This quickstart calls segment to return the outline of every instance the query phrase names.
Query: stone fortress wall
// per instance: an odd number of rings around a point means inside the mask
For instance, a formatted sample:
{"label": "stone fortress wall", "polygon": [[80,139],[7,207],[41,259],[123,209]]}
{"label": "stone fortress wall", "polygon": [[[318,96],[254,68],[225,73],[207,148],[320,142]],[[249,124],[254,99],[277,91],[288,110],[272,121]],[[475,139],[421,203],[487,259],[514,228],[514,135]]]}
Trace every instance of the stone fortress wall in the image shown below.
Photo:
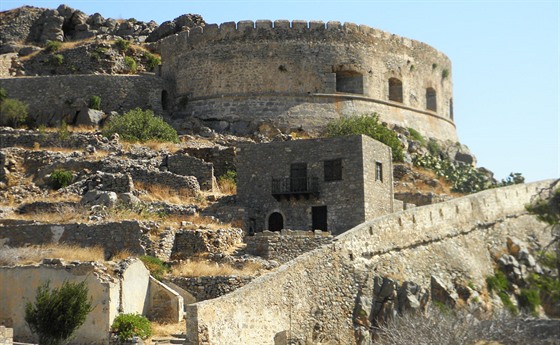
{"label": "stone fortress wall", "polygon": [[143,75],[118,75],[63,75],[35,77],[0,78],[0,86],[8,91],[8,97],[20,100],[28,104],[30,116],[37,120],[38,124],[46,124],[54,126],[59,125],[63,117],[71,123],[79,110],[89,105],[90,98],[95,95],[101,97],[101,107],[104,112],[116,111],[120,113],[138,107],[145,109],[152,109],[157,114],[162,114],[161,101],[161,79],[153,75],[147,74]]}
{"label": "stone fortress wall", "polygon": [[375,299],[374,276],[390,276],[401,281],[412,281],[423,286],[429,286],[431,275],[455,279],[461,278],[483,287],[485,277],[493,273],[492,250],[500,251],[509,235],[520,238],[530,237],[545,244],[546,226],[525,212],[524,207],[539,190],[549,185],[551,180],[489,190],[443,203],[420,207],[383,216],[362,224],[335,238],[334,242],[299,257],[276,270],[225,296],[187,306],[187,344],[274,344],[276,339],[288,333],[290,338],[320,343],[356,344],[352,321],[357,299],[361,296]]}
{"label": "stone fortress wall", "polygon": [[313,130],[325,125],[328,121],[342,116],[378,112],[382,121],[416,129],[426,136],[457,141],[452,111],[452,93],[451,62],[445,55],[426,44],[361,25],[337,22],[277,21],[260,20],[207,25],[203,28],[196,28],[160,40],[163,63],[161,71],[169,101],[165,107],[173,110],[176,116],[197,117],[222,129],[230,124],[226,129],[238,133],[251,133],[260,123],[269,121],[286,130],[299,128]]}

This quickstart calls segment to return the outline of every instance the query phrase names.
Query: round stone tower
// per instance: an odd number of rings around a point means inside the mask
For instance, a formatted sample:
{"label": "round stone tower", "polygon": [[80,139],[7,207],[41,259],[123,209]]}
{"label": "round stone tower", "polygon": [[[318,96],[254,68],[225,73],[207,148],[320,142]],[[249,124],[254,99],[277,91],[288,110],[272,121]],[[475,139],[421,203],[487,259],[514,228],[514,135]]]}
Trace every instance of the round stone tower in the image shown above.
{"label": "round stone tower", "polygon": [[197,117],[211,127],[240,134],[251,133],[263,123],[270,123],[284,130],[304,129],[311,132],[323,129],[329,121],[345,116],[378,113],[382,121],[416,129],[426,136],[446,140],[458,141],[453,118],[451,62],[444,54],[425,44],[365,26],[339,22],[273,21],[261,21],[233,22],[209,25],[171,36],[161,41],[162,73],[166,85],[161,97],[164,107],[176,117]]}

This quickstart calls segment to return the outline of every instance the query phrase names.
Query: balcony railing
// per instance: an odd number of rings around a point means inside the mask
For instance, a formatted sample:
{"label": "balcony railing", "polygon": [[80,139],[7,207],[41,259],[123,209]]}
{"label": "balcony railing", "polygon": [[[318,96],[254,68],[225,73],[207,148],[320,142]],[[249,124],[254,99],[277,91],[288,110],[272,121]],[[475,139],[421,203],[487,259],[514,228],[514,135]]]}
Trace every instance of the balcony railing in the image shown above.
{"label": "balcony railing", "polygon": [[272,195],[278,200],[283,196],[289,198],[293,195],[296,199],[300,196],[304,196],[308,198],[311,195],[319,196],[319,186],[317,177],[307,177],[305,178],[272,178]]}

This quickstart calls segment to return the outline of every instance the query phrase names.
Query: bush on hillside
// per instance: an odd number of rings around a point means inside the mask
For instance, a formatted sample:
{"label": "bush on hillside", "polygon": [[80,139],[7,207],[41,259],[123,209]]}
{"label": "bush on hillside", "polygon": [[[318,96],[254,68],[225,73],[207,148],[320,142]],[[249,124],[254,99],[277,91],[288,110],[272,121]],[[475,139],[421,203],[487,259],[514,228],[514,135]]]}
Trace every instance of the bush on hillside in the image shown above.
{"label": "bush on hillside", "polygon": [[0,106],[0,125],[5,126],[18,127],[25,123],[27,119],[28,115],[28,105],[16,99],[4,98]]}
{"label": "bush on hillside", "polygon": [[58,169],[53,171],[50,175],[50,183],[53,189],[58,189],[63,188],[67,186],[71,183],[73,179],[73,175],[71,171],[69,171],[61,169]]}
{"label": "bush on hillside", "polygon": [[124,62],[125,64],[128,68],[131,73],[136,73],[137,69],[137,64],[135,60],[131,57],[127,56],[124,57]]}
{"label": "bush on hillside", "polygon": [[326,135],[330,137],[356,135],[366,135],[387,145],[392,148],[392,160],[402,162],[404,157],[402,145],[398,139],[396,133],[379,123],[379,118],[377,114],[371,114],[369,115],[355,116],[343,118],[328,123]]}
{"label": "bush on hillside", "polygon": [[155,117],[152,110],[143,110],[136,108],[125,113],[111,118],[103,131],[103,136],[110,137],[116,133],[125,141],[134,142],[158,141],[163,142],[178,142],[178,135],[176,131],[160,117]]}
{"label": "bush on hillside", "polygon": [[94,95],[90,97],[89,108],[97,110],[101,110],[101,99],[99,96],[95,95]]}
{"label": "bush on hillside", "polygon": [[129,313],[119,315],[115,318],[111,327],[114,333],[116,333],[120,341],[123,342],[137,336],[142,339],[146,339],[151,336],[152,332],[151,325],[150,321],[145,317],[141,315]]}
{"label": "bush on hillside", "polygon": [[36,297],[34,303],[28,302],[25,308],[25,320],[32,332],[38,335],[40,345],[56,345],[65,343],[85,321],[87,315],[93,310],[91,298],[88,299],[88,288],[85,282],[75,283],[64,281],[60,288],[50,289],[50,282],[48,281],[38,287]]}
{"label": "bush on hillside", "polygon": [[145,255],[140,257],[140,259],[145,265],[148,269],[153,277],[159,280],[163,279],[166,274],[168,273],[170,268],[169,265],[164,262],[159,258],[147,255]]}
{"label": "bush on hillside", "polygon": [[62,46],[62,42],[58,41],[47,41],[45,48],[47,52],[51,53],[60,50]]}

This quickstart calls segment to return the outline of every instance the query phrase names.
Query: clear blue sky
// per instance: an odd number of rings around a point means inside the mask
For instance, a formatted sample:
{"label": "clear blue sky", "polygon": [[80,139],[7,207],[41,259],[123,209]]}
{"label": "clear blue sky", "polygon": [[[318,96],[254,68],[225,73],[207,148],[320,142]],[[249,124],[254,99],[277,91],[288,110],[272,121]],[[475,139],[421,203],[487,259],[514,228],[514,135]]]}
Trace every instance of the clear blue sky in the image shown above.
{"label": "clear blue sky", "polygon": [[[445,1],[397,1],[328,1],[293,0],[271,1],[214,1],[163,0],[157,1],[138,0],[132,1],[93,0],[69,1],[65,4],[90,14],[100,12],[104,17],[121,18],[134,18],[144,21],[154,20],[160,24],[186,13],[200,13],[208,23],[245,20],[272,19],[336,20],[364,24],[396,34],[425,42],[446,54],[453,62],[454,102],[455,118],[460,141],[468,146],[478,159],[478,165],[491,169],[499,180],[512,172],[520,172],[530,181],[560,177],[559,154],[559,64],[560,0],[538,1],[487,1],[483,0]],[[46,0],[0,0],[0,11],[26,5],[55,8],[62,2]]]}

